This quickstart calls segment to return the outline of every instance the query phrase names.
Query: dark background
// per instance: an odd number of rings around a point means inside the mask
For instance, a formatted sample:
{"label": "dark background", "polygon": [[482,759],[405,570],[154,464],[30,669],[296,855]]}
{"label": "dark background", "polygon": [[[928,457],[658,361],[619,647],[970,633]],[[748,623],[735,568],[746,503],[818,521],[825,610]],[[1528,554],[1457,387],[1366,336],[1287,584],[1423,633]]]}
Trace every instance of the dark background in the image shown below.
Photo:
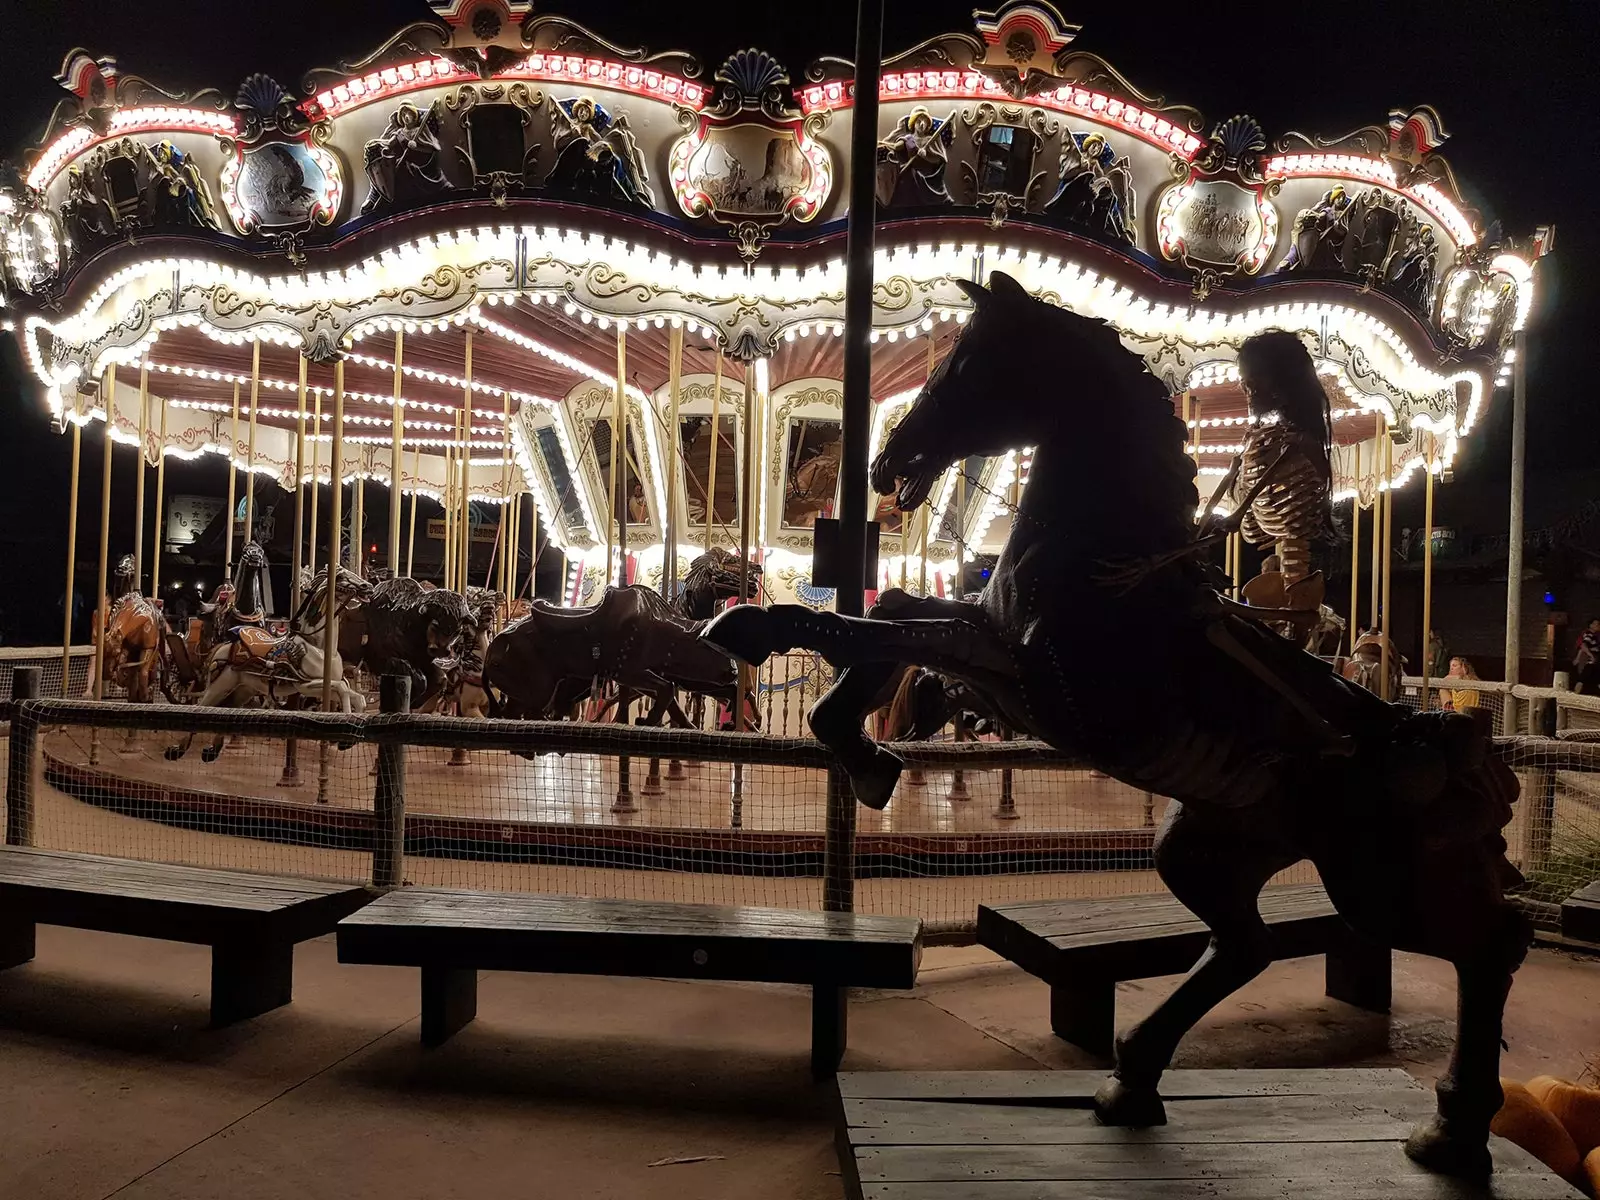
{"label": "dark background", "polygon": [[[1342,0],[1340,4],[1222,3],[1087,5],[1069,2],[1058,6],[1084,27],[1076,44],[1105,58],[1142,90],[1198,107],[1211,124],[1240,111],[1258,117],[1271,140],[1292,129],[1332,136],[1385,119],[1389,108],[1435,104],[1453,138],[1444,149],[1474,204],[1518,237],[1548,222],[1559,226],[1555,255],[1541,265],[1528,354],[1530,526],[1556,521],[1596,494],[1596,439],[1585,375],[1597,338],[1594,280],[1600,264],[1592,218],[1600,169],[1600,116],[1592,92],[1600,19],[1591,0]],[[430,14],[422,0],[282,0],[236,5],[212,0],[0,0],[0,155],[15,157],[36,140],[61,92],[52,79],[66,51],[79,45],[172,90],[214,87],[229,95],[248,74],[263,70],[294,89],[308,69],[362,56],[400,27]],[[9,643],[59,637],[70,438],[50,434],[41,399],[21,370],[14,341],[0,337],[0,634]],[[617,44],[692,50],[710,73],[728,53],[753,45],[773,52],[798,77],[821,54],[853,57],[854,4],[828,0],[763,5],[725,0],[589,1],[536,7],[567,13]],[[1509,450],[1509,393],[1497,393],[1439,496],[1439,520],[1503,529]],[[971,0],[888,0],[886,54],[942,32],[971,29]],[[100,434],[84,434],[84,477],[78,547],[81,562],[93,560],[98,535]],[[170,464],[167,491],[224,493],[226,473],[220,463]],[[132,463],[124,453],[114,483],[113,557],[132,542]],[[1420,486],[1397,499],[1396,527],[1420,521]]]}

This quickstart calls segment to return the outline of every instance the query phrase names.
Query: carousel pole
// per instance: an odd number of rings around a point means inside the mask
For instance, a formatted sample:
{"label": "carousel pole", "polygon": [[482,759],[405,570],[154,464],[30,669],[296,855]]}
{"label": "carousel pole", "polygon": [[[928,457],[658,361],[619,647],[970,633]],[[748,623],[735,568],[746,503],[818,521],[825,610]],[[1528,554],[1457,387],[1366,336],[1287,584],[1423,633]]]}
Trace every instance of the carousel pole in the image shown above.
{"label": "carousel pole", "polygon": [[[1510,504],[1508,520],[1508,544],[1504,682],[1513,685],[1520,681],[1522,594],[1523,590],[1524,510],[1527,411],[1526,392],[1526,334],[1519,329],[1513,334],[1512,429],[1510,473]],[[1504,731],[1510,733],[1521,732],[1519,704],[1508,692],[1505,699]]]}
{"label": "carousel pole", "polygon": [[[307,569],[314,577],[317,567],[316,543],[320,484],[319,480],[322,408],[322,390],[319,386],[313,393],[314,400],[311,477],[310,490],[309,536],[307,543]],[[306,371],[306,361],[302,355],[301,371],[303,379]]]}
{"label": "carousel pole", "polygon": [[1240,598],[1241,585],[1242,533],[1236,530],[1231,536],[1232,550],[1231,583],[1231,598],[1236,601]]}
{"label": "carousel pole", "polygon": [[[759,473],[755,468],[755,382],[754,361],[744,362],[744,388],[741,465],[736,473],[739,497],[739,546],[740,568],[738,603],[742,605],[751,602],[748,565],[751,548],[755,489],[759,484]],[[751,684],[751,668],[742,661],[737,664],[736,685],[732,716],[734,732],[745,732],[745,698]],[[731,827],[742,828],[743,784],[743,764],[736,762],[733,767]]]}
{"label": "carousel pole", "polygon": [[719,345],[716,353],[711,416],[711,440],[708,476],[705,493],[706,499],[704,546],[706,554],[711,551],[713,543],[718,452],[720,443],[720,400],[724,360],[723,351]]}
{"label": "carousel pole", "polygon": [[[330,469],[331,492],[329,509],[328,582],[324,597],[322,709],[325,713],[331,708],[333,693],[333,664],[337,645],[336,616],[337,612],[338,572],[343,515],[342,471],[344,386],[344,360],[341,354],[334,362],[334,393],[333,436]],[[324,741],[319,744],[318,803],[327,803],[330,771],[330,744]]]}
{"label": "carousel pole", "polygon": [[[613,522],[619,548],[617,563],[617,586],[627,586],[628,476],[628,421],[625,392],[626,350],[625,324],[619,322],[617,340],[617,371],[612,409],[610,475],[609,487]],[[627,755],[618,755],[618,789],[611,810],[614,814],[637,812],[631,785],[631,758]],[[623,726],[629,725],[631,705],[624,700],[624,692],[619,684],[616,721]],[[613,531],[608,528],[608,548]]]}
{"label": "carousel pole", "polygon": [[1391,590],[1393,569],[1392,558],[1393,494],[1393,440],[1386,435],[1384,445],[1384,477],[1387,482],[1383,495],[1383,544],[1382,549],[1383,575],[1381,591],[1381,626],[1382,640],[1380,658],[1380,694],[1383,699],[1392,701],[1390,681],[1391,643]]}
{"label": "carousel pole", "polygon": [[1430,660],[1433,550],[1432,545],[1434,482],[1434,459],[1437,449],[1436,440],[1430,431],[1428,438],[1428,456],[1424,464],[1425,480],[1424,552],[1423,597],[1421,688],[1420,709],[1428,711],[1430,699],[1430,676],[1432,664]]}
{"label": "carousel pole", "polygon": [[617,356],[618,374],[609,423],[609,444],[608,477],[606,481],[606,490],[608,498],[606,568],[605,579],[608,585],[613,580],[616,567],[613,542],[617,520],[619,416],[623,398],[625,355],[625,331],[619,323]]}
{"label": "carousel pole", "polygon": [[156,474],[155,525],[151,548],[152,560],[152,577],[151,598],[159,598],[163,537],[163,509],[164,501],[165,445],[167,433],[167,403],[163,400],[161,404],[161,413]]}
{"label": "carousel pole", "polygon": [[135,485],[134,590],[143,593],[143,548],[146,475],[146,444],[148,436],[149,375],[148,366],[142,363],[140,370],[138,450],[136,461],[137,468]]}
{"label": "carousel pole", "polygon": [[[297,397],[294,473],[296,487],[291,568],[291,613],[294,620],[299,618],[302,599],[301,573],[302,541],[304,530],[304,472],[307,367],[307,360],[303,354],[299,356],[299,373]],[[283,770],[277,787],[297,786],[300,781],[297,758],[298,745],[296,739],[286,739]]]}
{"label": "carousel pole", "polygon": [[358,454],[363,460],[352,484],[352,503],[351,528],[346,551],[348,568],[358,575],[365,577],[364,521],[365,456]]}
{"label": "carousel pole", "polygon": [[470,514],[470,482],[472,421],[473,331],[470,327],[465,330],[465,347],[462,422],[463,429],[460,454],[460,510],[458,534],[461,546],[457,565],[458,588],[464,595],[469,583],[471,537]]}
{"label": "carousel pole", "polygon": [[[954,587],[954,599],[960,601],[964,599],[963,581],[966,549],[965,524],[967,509],[967,482],[968,460],[958,460],[956,520],[955,525],[956,553]],[[953,800],[969,800],[970,794],[963,770],[957,769],[952,771],[949,798]],[[954,723],[954,742],[959,743],[964,740],[965,726],[961,713],[957,712]]]}
{"label": "carousel pole", "polygon": [[403,455],[404,413],[402,405],[402,388],[403,330],[396,329],[395,336],[392,408],[391,418],[392,440],[389,521],[389,533],[386,564],[392,578],[400,577],[401,513],[403,498]]}
{"label": "carousel pole", "polygon": [[[61,698],[69,698],[73,609],[75,578],[82,426],[77,420],[70,420],[72,444],[69,490],[69,523],[65,589],[63,595],[63,632]],[[78,415],[78,400],[74,398],[74,416]]]}
{"label": "carousel pole", "polygon": [[252,359],[250,393],[250,410],[248,428],[247,464],[245,476],[246,504],[245,537],[246,542],[254,540],[254,472],[260,380],[260,341],[258,337],[252,344]]}
{"label": "carousel pole", "polygon": [[[97,702],[104,698],[104,655],[109,612],[109,599],[107,595],[110,505],[112,473],[112,439],[110,435],[115,408],[116,368],[114,363],[107,368],[105,380],[105,433],[103,455],[100,538],[99,543],[93,691],[93,697]],[[90,766],[98,762],[98,729],[91,729]]]}
{"label": "carousel pole", "polygon": [[[918,582],[918,594],[925,597],[928,593],[928,565],[929,534],[933,512],[933,500],[931,494],[918,509],[920,533],[920,556]],[[928,338],[925,373],[925,382],[931,378],[936,365],[936,338],[934,333],[930,331]]]}
{"label": "carousel pole", "polygon": [[420,498],[421,481],[420,464],[422,451],[420,443],[414,451],[413,464],[413,475],[417,482],[417,489],[413,491],[409,515],[409,529],[408,533],[405,566],[405,574],[407,578],[412,577],[413,571],[417,509]]}
{"label": "carousel pole", "polygon": [[667,504],[663,594],[671,601],[676,599],[678,589],[679,485],[682,463],[680,428],[681,383],[684,330],[682,324],[673,324],[669,331],[669,423],[665,473]]}
{"label": "carousel pole", "polygon": [[1358,600],[1359,578],[1360,521],[1361,513],[1359,500],[1360,482],[1361,448],[1359,441],[1355,447],[1354,468],[1355,494],[1352,500],[1351,539],[1351,570],[1349,612],[1349,644],[1345,649],[1352,654],[1359,624],[1359,604]]}
{"label": "carousel pole", "polygon": [[1386,422],[1381,412],[1377,417],[1377,433],[1374,440],[1373,472],[1374,476],[1374,500],[1371,525],[1370,596],[1369,608],[1371,619],[1370,629],[1377,630],[1380,624],[1380,608],[1383,567],[1382,522],[1384,491],[1378,487],[1382,476],[1384,439],[1386,435]]}
{"label": "carousel pole", "polygon": [[500,489],[502,504],[497,531],[497,578],[494,586],[506,599],[509,607],[510,591],[508,581],[509,575],[507,565],[510,548],[510,523],[511,513],[510,490],[510,463],[511,447],[510,424],[510,394],[508,390],[503,393],[502,454],[502,467]]}
{"label": "carousel pole", "polygon": [[224,576],[226,580],[229,576],[233,561],[234,529],[234,515],[236,499],[236,473],[234,459],[237,450],[240,396],[240,386],[236,379],[233,385],[232,411],[230,441],[227,453],[228,475],[225,527],[225,551]]}

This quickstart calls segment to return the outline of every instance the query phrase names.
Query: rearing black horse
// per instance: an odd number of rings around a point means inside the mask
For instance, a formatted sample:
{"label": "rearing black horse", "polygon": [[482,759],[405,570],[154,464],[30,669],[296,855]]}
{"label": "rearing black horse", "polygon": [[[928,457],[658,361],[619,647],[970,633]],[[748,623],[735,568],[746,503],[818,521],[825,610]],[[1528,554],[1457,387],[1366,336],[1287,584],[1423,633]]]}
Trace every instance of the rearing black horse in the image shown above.
{"label": "rearing black horse", "polygon": [[[1273,958],[1256,899],[1273,874],[1305,858],[1313,861],[1339,913],[1360,933],[1382,944],[1448,959],[1458,971],[1459,1027],[1454,1055],[1437,1088],[1438,1116],[1411,1136],[1407,1153],[1430,1168],[1463,1175],[1489,1172],[1488,1123],[1501,1104],[1498,1063],[1504,1002],[1530,933],[1501,890],[1518,876],[1503,854],[1516,781],[1471,723],[1443,713],[1413,715],[1335,677],[1330,668],[1226,605],[1185,547],[1194,541],[1195,475],[1169,395],[1106,325],[1031,298],[1013,279],[995,274],[991,289],[963,284],[977,311],[871,467],[873,487],[914,510],[946,467],[963,458],[1035,446],[1031,476],[1001,558],[977,604],[885,593],[870,620],[788,606],[736,608],[713,622],[702,636],[750,663],[795,646],[816,649],[844,672],[811,712],[813,731],[840,756],[863,803],[882,808],[899,777],[900,759],[863,736],[860,716],[894,663],[920,663],[976,689],[1009,728],[1044,739],[1129,785],[1173,797],[1153,851],[1160,878],[1214,932],[1208,949],[1175,994],[1117,1041],[1117,1069],[1095,1098],[1101,1120],[1125,1126],[1164,1122],[1158,1084],[1182,1036],[1213,1006],[1259,973]],[[1133,644],[1161,670],[1158,688],[1128,668]],[[1125,588],[1107,582],[1128,561],[1150,564]],[[1292,379],[1258,378],[1255,387],[1300,387]]]}

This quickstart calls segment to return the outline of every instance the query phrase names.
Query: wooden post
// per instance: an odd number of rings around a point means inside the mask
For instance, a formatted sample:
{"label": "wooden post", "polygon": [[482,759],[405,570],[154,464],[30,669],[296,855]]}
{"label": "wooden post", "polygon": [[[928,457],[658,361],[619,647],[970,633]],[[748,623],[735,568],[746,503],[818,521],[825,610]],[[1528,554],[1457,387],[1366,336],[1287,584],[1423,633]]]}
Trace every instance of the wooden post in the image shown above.
{"label": "wooden post", "polygon": [[[405,743],[398,741],[383,740],[378,743],[376,767],[377,781],[374,794],[374,829],[371,885],[378,889],[391,889],[401,885],[403,878],[406,776]],[[404,714],[410,711],[411,678],[407,675],[385,673],[379,679],[379,711],[384,714]]]}
{"label": "wooden post", "polygon": [[470,483],[472,422],[473,331],[469,326],[465,331],[465,350],[462,425],[460,512],[458,535],[461,547],[457,568],[458,582],[455,586],[464,594],[469,584],[471,541],[470,514]]}
{"label": "wooden post", "polygon": [[720,437],[720,400],[724,359],[723,351],[719,345],[716,353],[711,415],[711,430],[712,438],[708,468],[708,480],[706,486],[706,505],[704,539],[704,549],[707,554],[712,549],[715,523],[715,498]]}
{"label": "wooden post", "polygon": [[1433,565],[1432,543],[1434,478],[1433,471],[1436,440],[1430,431],[1428,438],[1428,456],[1425,462],[1425,505],[1422,644],[1421,685],[1420,708],[1426,712],[1430,706],[1431,640],[1432,569]]}
{"label": "wooden post", "polygon": [[[314,577],[317,563],[316,545],[320,484],[319,480],[322,408],[322,390],[319,386],[314,393],[314,404],[312,458],[310,486],[310,511],[308,523],[309,533],[306,550],[308,570]],[[305,360],[302,355],[302,377],[305,371]]]}
{"label": "wooden post", "polygon": [[[6,802],[6,845],[29,846],[33,844],[35,816],[34,764],[36,755],[39,724],[37,717],[22,710],[19,703],[11,718],[8,755]],[[19,666],[13,671],[11,699],[17,703],[39,698],[42,669],[36,666]]]}
{"label": "wooden post", "polygon": [[1390,681],[1391,591],[1393,569],[1392,552],[1393,440],[1385,434],[1384,449],[1384,478],[1387,485],[1382,493],[1383,511],[1381,613],[1380,694],[1383,699],[1392,701]]}
{"label": "wooden post", "polygon": [[225,528],[225,550],[224,577],[228,577],[233,566],[234,518],[236,498],[236,472],[234,459],[237,450],[240,397],[240,384],[235,380],[233,387],[230,441],[227,454],[228,476]]}
{"label": "wooden post", "polygon": [[134,586],[136,591],[143,595],[143,551],[146,468],[146,444],[148,436],[148,415],[149,393],[148,364],[140,363],[138,447],[135,485]]}
{"label": "wooden post", "polygon": [[410,579],[413,575],[415,539],[417,512],[421,488],[420,462],[422,455],[420,443],[414,452],[413,467],[413,475],[417,482],[417,488],[413,491],[410,507],[405,566],[405,576]]}
{"label": "wooden post", "polygon": [[152,575],[151,594],[153,598],[159,597],[161,569],[164,541],[163,523],[164,501],[165,447],[167,431],[168,403],[162,399],[156,474],[156,482],[154,536],[152,540]]}
{"label": "wooden post", "polygon": [[404,412],[402,404],[403,356],[403,330],[396,329],[395,334],[391,428],[392,443],[388,548],[386,562],[391,578],[398,578],[401,573],[400,566],[401,510],[403,490],[403,458]]}
{"label": "wooden post", "polygon": [[[76,420],[70,420],[72,445],[69,490],[69,526],[65,589],[63,595],[63,631],[61,697],[68,698],[71,672],[71,652],[78,516],[82,425]],[[77,404],[75,399],[73,412],[76,416]]]}
{"label": "wooden post", "polygon": [[1360,505],[1360,482],[1361,446],[1359,442],[1355,445],[1354,467],[1355,495],[1352,499],[1351,532],[1351,572],[1349,594],[1349,643],[1342,648],[1343,652],[1352,654],[1359,627],[1359,559],[1361,510]]}
{"label": "wooden post", "polygon": [[[343,512],[342,473],[344,381],[344,359],[341,355],[334,363],[334,421],[330,476],[331,483],[329,543],[327,557],[329,578],[324,600],[322,711],[329,711],[332,703],[333,665],[337,644],[336,615],[337,607],[339,551]],[[317,803],[328,803],[329,765],[329,742],[319,742],[319,770]]]}
{"label": "wooden post", "polygon": [[246,503],[245,538],[247,542],[254,539],[254,471],[260,380],[260,341],[257,337],[252,344],[252,360],[250,394],[250,411],[248,427],[247,463],[245,475]]}
{"label": "wooden post", "polygon": [[[301,581],[302,541],[304,533],[304,470],[307,360],[302,353],[299,357],[294,470],[295,496],[292,557],[291,562],[291,616],[298,617],[303,596]],[[297,757],[298,746],[297,739],[290,738],[285,741],[284,765],[277,786],[283,787],[298,786],[300,779]]]}

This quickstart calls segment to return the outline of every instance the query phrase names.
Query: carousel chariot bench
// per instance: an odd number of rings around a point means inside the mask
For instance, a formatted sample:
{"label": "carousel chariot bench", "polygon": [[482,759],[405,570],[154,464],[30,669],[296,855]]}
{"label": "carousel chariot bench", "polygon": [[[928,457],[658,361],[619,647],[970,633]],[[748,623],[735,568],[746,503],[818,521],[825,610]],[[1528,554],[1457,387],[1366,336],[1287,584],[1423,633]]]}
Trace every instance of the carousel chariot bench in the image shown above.
{"label": "carousel chariot bench", "polygon": [[476,1016],[477,971],[491,970],[801,984],[813,988],[812,1071],[819,1078],[831,1077],[845,1053],[848,987],[910,989],[915,983],[921,948],[921,922],[916,918],[755,908],[408,888],[388,894],[338,924],[338,958],[347,963],[421,967],[421,1034],[424,1045],[440,1045]]}
{"label": "carousel chariot bench", "polygon": [[211,1020],[215,1028],[261,1014],[291,1001],[293,952],[296,943],[329,933],[340,920],[371,899],[370,891],[349,885],[10,846],[0,849],[0,968],[18,966],[35,958],[35,925],[48,924],[205,945],[212,947]]}
{"label": "carousel chariot bench", "polygon": [[[1189,971],[1206,948],[1211,930],[1171,895],[1133,895],[1075,900],[1035,901],[978,908],[977,941],[1051,985],[1051,1024],[1056,1035],[1095,1054],[1109,1057],[1114,1047],[1116,983]],[[1258,910],[1271,933],[1274,959],[1326,955],[1326,994],[1361,1008],[1386,1013],[1391,1001],[1390,951],[1360,940],[1349,930],[1320,885],[1273,887],[1262,892]]]}

